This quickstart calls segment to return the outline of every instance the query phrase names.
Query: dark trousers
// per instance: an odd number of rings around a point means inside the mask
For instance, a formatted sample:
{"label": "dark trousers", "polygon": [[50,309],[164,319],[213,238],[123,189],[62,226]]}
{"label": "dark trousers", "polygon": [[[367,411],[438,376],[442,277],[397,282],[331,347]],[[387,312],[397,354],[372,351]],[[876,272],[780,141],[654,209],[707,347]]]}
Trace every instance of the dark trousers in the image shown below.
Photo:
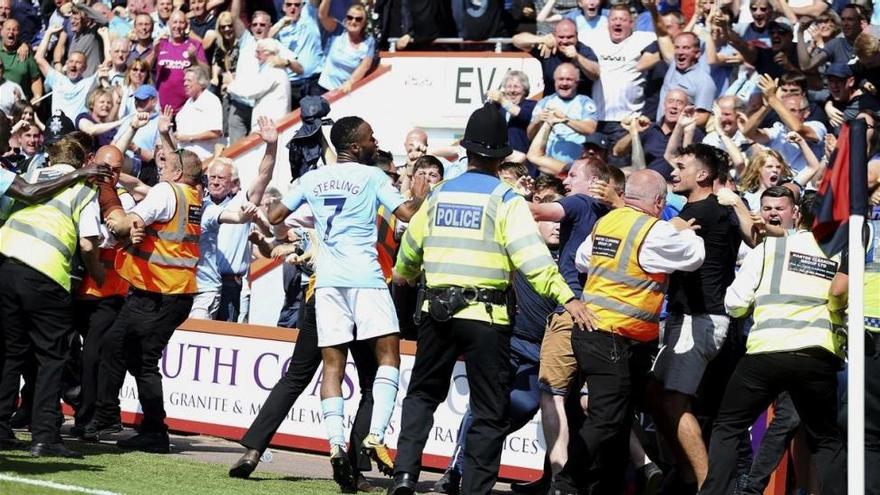
{"label": "dark trousers", "polygon": [[135,378],[143,414],[143,419],[140,428],[141,433],[166,432],[164,401],[159,363],[167,343],[177,328],[187,317],[191,309],[193,300],[192,295],[165,295],[135,289],[126,299],[114,324],[107,330],[101,343],[97,398],[95,405],[94,421],[101,425],[114,423],[120,415],[118,394],[123,384],[126,370]]}
{"label": "dark trousers", "polygon": [[[290,364],[284,375],[273,388],[250,427],[240,442],[245,447],[263,452],[298,398],[311,381],[322,361],[320,349],[318,345],[314,298],[304,304],[299,323],[299,333]],[[378,366],[373,351],[366,342],[356,341],[350,348],[358,373],[358,378],[361,391],[361,398],[351,431],[349,459],[353,467],[360,472],[371,471],[370,458],[360,452],[363,438],[368,436],[373,403],[372,388]]]}
{"label": "dark trousers", "polygon": [[872,338],[865,343],[869,354],[866,358],[865,369],[865,464],[866,480],[865,484],[866,494],[873,495],[880,495],[880,469],[876,468],[880,465],[880,334],[874,333],[868,335]]}
{"label": "dark trousers", "polygon": [[700,493],[708,495],[729,493],[736,469],[736,446],[743,431],[747,429],[781,392],[788,391],[806,429],[809,445],[819,469],[820,490],[822,494],[846,494],[846,457],[837,423],[837,373],[840,363],[836,357],[822,350],[798,351],[747,355],[740,360],[728,385],[713,429],[709,449],[709,473]]}
{"label": "dark trousers", "polygon": [[[510,351],[510,365],[513,378],[510,394],[510,409],[509,413],[510,423],[507,435],[515,432],[527,424],[533,418],[540,408],[540,391],[538,385],[538,376],[540,356],[540,343],[529,342],[514,335],[511,340]],[[473,417],[469,409],[465,413],[460,424],[454,456],[451,461],[449,467],[455,469],[460,475],[463,471],[464,455],[467,449],[467,434],[472,423]]]}
{"label": "dark trousers", "polygon": [[[636,404],[641,404],[653,356],[656,352],[658,342],[642,343],[605,331],[586,332],[575,329],[572,333],[572,349],[578,363],[579,371],[586,382],[589,392],[588,411],[578,432],[582,442],[571,442],[569,446],[569,461],[555,479],[557,487],[574,491],[579,487],[591,486],[594,493],[610,494],[623,493],[625,471],[628,464],[628,442]],[[598,469],[589,471],[594,462]]]}
{"label": "dark trousers", "polygon": [[454,366],[459,356],[464,356],[470,393],[469,406],[474,421],[468,431],[461,491],[472,495],[489,494],[497,478],[504,438],[509,430],[509,396],[511,376],[509,361],[511,332],[509,326],[471,320],[454,318],[445,322],[438,322],[423,313],[418,338],[418,345],[407,394],[403,401],[398,451],[395,462],[395,472],[418,476],[421,468],[421,456],[433,423],[434,411],[447,396]]}
{"label": "dark trousers", "polygon": [[800,420],[791,397],[786,391],[776,398],[774,409],[774,416],[763,437],[760,445],[755,455],[749,472],[748,479],[742,493],[749,495],[762,495],[768,483],[800,425]]}
{"label": "dark trousers", "polygon": [[66,359],[70,335],[73,331],[72,304],[70,293],[45,275],[17,261],[8,259],[0,265],[0,314],[4,322],[5,358],[0,386],[0,437],[9,437],[13,434],[8,423],[16,408],[16,399],[19,393],[20,379],[32,349],[36,357],[37,365],[31,426],[34,443],[55,443],[61,440],[59,431],[61,380]]}
{"label": "dark trousers", "polygon": [[215,320],[222,321],[237,322],[240,310],[240,299],[243,286],[243,280],[241,276],[224,275],[222,278],[219,307]]}
{"label": "dark trousers", "polygon": [[75,327],[83,337],[80,378],[80,403],[75,415],[75,424],[83,426],[93,418],[97,396],[101,343],[106,333],[111,327],[116,319],[125,300],[120,296],[98,299],[79,299],[74,301],[74,317]]}

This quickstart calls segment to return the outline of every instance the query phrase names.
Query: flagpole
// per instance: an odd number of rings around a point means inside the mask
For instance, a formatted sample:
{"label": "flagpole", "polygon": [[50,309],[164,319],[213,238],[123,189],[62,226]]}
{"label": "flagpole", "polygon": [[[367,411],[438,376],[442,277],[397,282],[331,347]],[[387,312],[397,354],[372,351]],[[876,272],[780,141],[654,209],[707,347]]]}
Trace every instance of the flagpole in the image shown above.
{"label": "flagpole", "polygon": [[849,267],[848,340],[848,360],[847,411],[848,417],[847,436],[848,494],[865,494],[865,461],[864,454],[865,420],[865,340],[864,317],[864,288],[865,250],[862,234],[867,206],[867,129],[865,120],[857,119],[851,122],[850,133],[850,161],[849,165],[850,191],[850,208],[848,241]]}
{"label": "flagpole", "polygon": [[847,431],[848,493],[857,494],[865,493],[864,484],[865,477],[864,452],[865,406],[864,400],[865,388],[865,344],[864,321],[864,285],[865,251],[861,234],[864,222],[864,215],[850,215],[849,220],[849,291],[848,314],[848,369],[847,408],[848,420]]}

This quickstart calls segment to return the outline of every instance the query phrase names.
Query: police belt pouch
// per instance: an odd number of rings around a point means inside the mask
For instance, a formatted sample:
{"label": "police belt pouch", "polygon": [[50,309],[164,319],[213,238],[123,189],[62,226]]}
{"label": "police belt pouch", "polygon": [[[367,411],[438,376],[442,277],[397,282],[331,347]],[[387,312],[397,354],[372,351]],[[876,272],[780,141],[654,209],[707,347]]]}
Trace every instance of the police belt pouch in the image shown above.
{"label": "police belt pouch", "polygon": [[459,287],[450,287],[437,289],[427,288],[426,293],[428,301],[428,314],[436,321],[448,321],[458,312],[473,303],[498,304],[506,304],[507,300],[505,292],[491,289],[463,288]]}

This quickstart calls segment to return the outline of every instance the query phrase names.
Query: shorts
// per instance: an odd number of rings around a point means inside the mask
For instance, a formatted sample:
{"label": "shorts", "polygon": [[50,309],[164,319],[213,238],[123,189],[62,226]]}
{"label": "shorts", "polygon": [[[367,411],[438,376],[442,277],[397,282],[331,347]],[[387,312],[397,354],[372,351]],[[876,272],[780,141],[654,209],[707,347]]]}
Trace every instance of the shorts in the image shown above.
{"label": "shorts", "polygon": [[319,287],[315,293],[315,307],[318,332],[318,347],[327,347],[343,344],[356,340],[367,340],[399,332],[399,325],[390,292],[387,288],[351,288]]}
{"label": "shorts", "polygon": [[193,303],[189,314],[189,318],[207,320],[214,320],[220,308],[220,291],[209,291],[195,294],[193,298]]}
{"label": "shorts", "polygon": [[543,339],[541,347],[539,373],[539,388],[554,395],[566,395],[571,385],[578,373],[578,365],[571,346],[571,334],[573,326],[573,319],[568,312],[551,314]]}
{"label": "shorts", "polygon": [[670,314],[661,335],[662,343],[652,369],[654,376],[663,383],[665,389],[691,396],[695,396],[708,363],[719,353],[727,335],[730,319],[725,315],[703,314],[696,315],[678,314]]}

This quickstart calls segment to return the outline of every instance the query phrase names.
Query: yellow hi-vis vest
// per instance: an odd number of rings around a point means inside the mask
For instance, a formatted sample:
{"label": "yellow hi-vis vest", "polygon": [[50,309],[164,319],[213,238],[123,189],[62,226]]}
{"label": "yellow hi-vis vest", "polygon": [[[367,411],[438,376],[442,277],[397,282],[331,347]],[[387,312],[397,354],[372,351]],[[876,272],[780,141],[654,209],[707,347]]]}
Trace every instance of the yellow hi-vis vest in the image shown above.
{"label": "yellow hi-vis vest", "polygon": [[647,342],[657,339],[659,334],[659,321],[668,275],[649,273],[642,269],[638,260],[640,250],[645,238],[658,219],[630,207],[613,209],[597,222],[592,235],[593,242],[588,276],[582,298],[597,316],[601,330],[614,332],[637,341]]}
{"label": "yellow hi-vis vest", "polygon": [[[49,277],[69,292],[71,288],[71,261],[78,246],[78,225],[82,209],[97,195],[96,190],[89,185],[78,183],[60,192],[42,204],[30,205],[13,212],[0,230],[0,253],[10,258],[14,258]],[[49,168],[64,173],[70,173],[75,169],[67,165],[57,165]]]}
{"label": "yellow hi-vis vest", "polygon": [[[513,270],[519,270],[539,294],[552,298],[561,304],[574,297],[561,275],[547,248],[523,199],[515,194],[506,183],[481,180],[474,172],[437,184],[429,199],[412,218],[401,242],[395,270],[406,278],[416,277],[420,268],[424,270],[427,288],[457,287],[493,289],[503,291],[509,287]],[[476,320],[505,325],[510,321],[505,305],[490,305],[488,309],[485,303],[472,303],[456,313],[455,318]],[[422,309],[427,311],[427,300]]]}
{"label": "yellow hi-vis vest", "polygon": [[748,354],[799,350],[809,348],[823,348],[836,355],[843,357],[841,336],[833,332],[832,317],[828,307],[828,298],[831,282],[838,269],[838,260],[826,258],[810,231],[800,231],[787,237],[768,237],[764,245],[764,264],[762,276],[755,294],[754,325],[749,333],[746,346]]}

